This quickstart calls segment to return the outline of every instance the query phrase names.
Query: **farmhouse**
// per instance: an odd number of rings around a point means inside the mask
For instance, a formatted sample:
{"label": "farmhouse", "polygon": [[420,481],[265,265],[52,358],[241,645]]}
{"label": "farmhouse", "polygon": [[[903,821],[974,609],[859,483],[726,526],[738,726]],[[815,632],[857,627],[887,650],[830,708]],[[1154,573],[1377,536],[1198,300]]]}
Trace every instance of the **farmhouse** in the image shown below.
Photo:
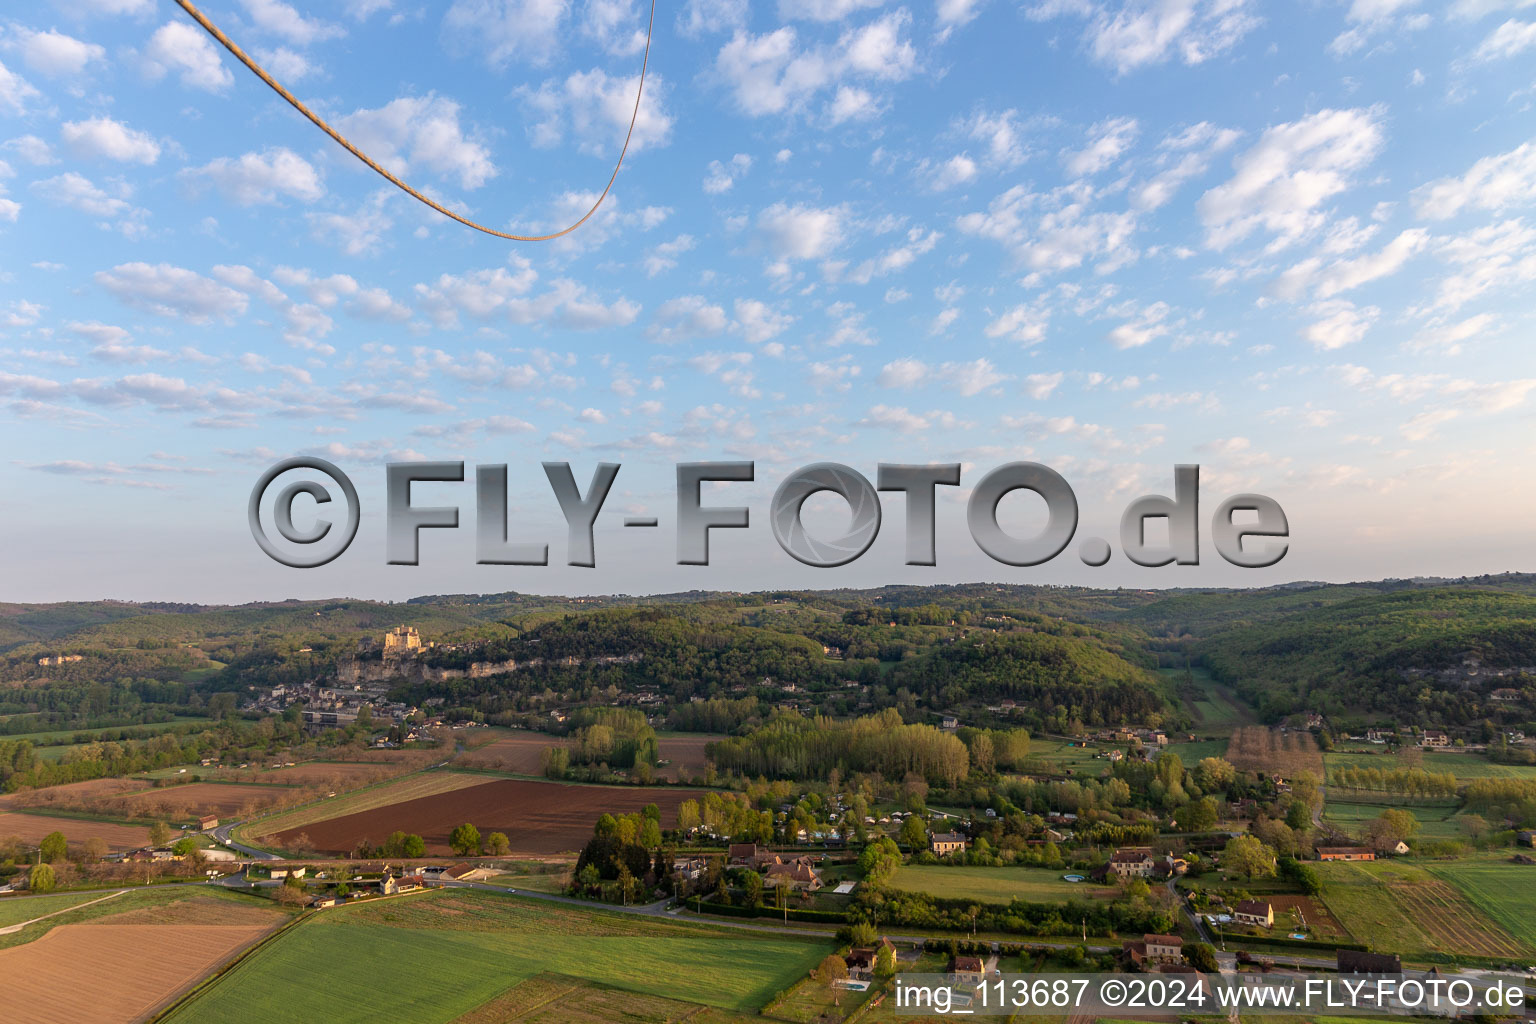
{"label": "farmhouse", "polygon": [[967,848],[968,838],[962,833],[948,832],[950,833],[934,833],[930,838],[930,850],[937,855],[942,856],[957,852],[962,852]]}
{"label": "farmhouse", "polygon": [[1118,878],[1147,877],[1153,873],[1156,862],[1150,847],[1118,848],[1110,859],[1109,868]]}
{"label": "farmhouse", "polygon": [[217,828],[219,824],[219,818],[215,815],[204,815],[199,818],[199,824],[200,830],[205,831]]}
{"label": "farmhouse", "polygon": [[728,848],[728,864],[732,866],[757,866],[758,856],[758,848],[756,843],[746,843],[744,844],[730,844]]}
{"label": "farmhouse", "polygon": [[961,955],[950,956],[946,969],[947,978],[952,984],[973,985],[980,984],[989,972],[989,964],[979,956]]}
{"label": "farmhouse", "polygon": [[1373,850],[1363,847],[1317,847],[1317,853],[1320,861],[1374,861],[1377,857]]}
{"label": "farmhouse", "polygon": [[1144,935],[1142,941],[1127,940],[1123,942],[1122,956],[1130,965],[1138,967],[1150,963],[1154,964],[1177,963],[1182,961],[1182,937],[1150,933]]}
{"label": "farmhouse", "polygon": [[1379,851],[1384,854],[1399,855],[1404,855],[1408,853],[1410,849],[1407,843],[1401,840],[1384,844]]}
{"label": "farmhouse", "polygon": [[1269,928],[1273,926],[1273,910],[1271,904],[1265,901],[1244,900],[1237,903],[1233,911],[1233,918],[1236,923],[1258,927]]}
{"label": "farmhouse", "polygon": [[1517,834],[1517,841],[1522,845],[1530,847],[1536,847],[1536,831],[1528,831],[1522,831]]}
{"label": "farmhouse", "polygon": [[1419,746],[1424,747],[1447,747],[1450,743],[1450,738],[1446,732],[1439,730],[1425,730],[1421,737]]}
{"label": "farmhouse", "polygon": [[798,860],[790,863],[772,864],[765,873],[764,884],[773,887],[785,886],[792,890],[818,891],[824,885],[818,873],[806,862]]}
{"label": "farmhouse", "polygon": [[1494,701],[1503,702],[1517,702],[1520,698],[1520,693],[1517,689],[1511,688],[1501,688],[1493,690],[1490,694],[1490,699]]}

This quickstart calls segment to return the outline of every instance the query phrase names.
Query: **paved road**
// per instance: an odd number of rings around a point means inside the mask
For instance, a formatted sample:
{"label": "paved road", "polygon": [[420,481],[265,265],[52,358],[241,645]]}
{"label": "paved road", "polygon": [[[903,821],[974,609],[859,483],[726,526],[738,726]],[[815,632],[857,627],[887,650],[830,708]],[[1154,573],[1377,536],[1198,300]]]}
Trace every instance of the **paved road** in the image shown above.
{"label": "paved road", "polygon": [[253,860],[282,860],[279,856],[238,843],[231,839],[231,830],[243,822],[230,822],[219,826],[208,833],[216,840],[221,843]]}

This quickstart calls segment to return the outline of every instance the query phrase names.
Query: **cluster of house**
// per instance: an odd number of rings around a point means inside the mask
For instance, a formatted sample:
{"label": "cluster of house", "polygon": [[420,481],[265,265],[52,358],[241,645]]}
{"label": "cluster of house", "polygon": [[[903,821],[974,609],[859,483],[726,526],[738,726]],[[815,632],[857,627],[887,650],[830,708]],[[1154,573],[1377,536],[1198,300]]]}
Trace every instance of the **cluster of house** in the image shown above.
{"label": "cluster of house", "polygon": [[1165,878],[1185,874],[1188,869],[1187,860],[1165,854],[1156,854],[1151,847],[1124,847],[1116,850],[1107,863],[1094,871],[1091,876],[1097,881],[1113,877],[1121,880],[1135,878]]}
{"label": "cluster of house", "polygon": [[[823,886],[823,880],[815,868],[813,858],[807,855],[790,856],[766,850],[753,843],[728,845],[727,866],[746,867],[761,872],[765,886],[777,888],[783,886],[788,891],[819,891]],[[696,877],[703,867],[701,863],[689,877]]]}

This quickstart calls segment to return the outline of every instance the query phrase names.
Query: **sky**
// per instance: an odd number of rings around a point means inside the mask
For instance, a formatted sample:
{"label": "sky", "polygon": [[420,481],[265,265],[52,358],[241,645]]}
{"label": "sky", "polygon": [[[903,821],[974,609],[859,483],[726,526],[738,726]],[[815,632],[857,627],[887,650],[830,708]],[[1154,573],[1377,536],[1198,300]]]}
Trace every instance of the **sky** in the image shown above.
{"label": "sky", "polygon": [[[660,2],[635,136],[612,191],[591,221],[554,243],[509,242],[472,231],[415,202],[324,137],[166,0],[75,0],[7,9],[0,37],[0,598],[227,601],[462,592],[626,593],[984,580],[1150,587],[1235,585],[1531,570],[1536,428],[1536,1],[1119,0],[817,0]],[[311,107],[393,172],[465,217],[521,234],[559,230],[589,208],[612,171],[634,102],[649,7],[636,0],[208,0],[204,13]],[[1045,463],[1070,482],[1082,511],[1078,536],[1117,539],[1120,511],[1143,493],[1172,493],[1175,464],[1201,465],[1201,564],[1087,567],[1071,547],[1045,566],[1007,567],[982,554],[964,528],[969,487],[994,467],[1019,460]],[[905,566],[902,496],[887,495],[881,535],[859,560],[832,570],[800,566],[774,543],[767,508],[777,483],[799,467],[826,460],[875,478],[878,463],[961,463],[961,486],[939,488],[937,566]],[[288,569],[263,555],[247,528],[246,501],[263,469],[294,454],[327,458],[357,482],[363,520],[352,548],[321,569]],[[423,459],[466,461],[469,482],[416,485],[416,502],[461,507],[461,529],[424,531],[420,566],[384,564],[385,463]],[[754,482],[706,485],[705,504],[748,506],[752,527],[714,533],[709,567],[675,565],[675,464],[752,459]],[[1209,542],[1209,515],[1228,494],[1270,495],[1291,523],[1289,554],[1267,570],[1229,567]],[[508,464],[511,538],[550,544],[548,567],[476,566],[474,464]],[[574,568],[542,461],[568,462],[583,490],[601,461],[622,464],[597,528],[595,568]],[[999,510],[1005,527],[1027,536],[1044,522],[1039,499],[1018,491]],[[848,512],[823,494],[807,502],[807,526],[836,535]],[[657,515],[657,530],[625,530],[624,515]]]}

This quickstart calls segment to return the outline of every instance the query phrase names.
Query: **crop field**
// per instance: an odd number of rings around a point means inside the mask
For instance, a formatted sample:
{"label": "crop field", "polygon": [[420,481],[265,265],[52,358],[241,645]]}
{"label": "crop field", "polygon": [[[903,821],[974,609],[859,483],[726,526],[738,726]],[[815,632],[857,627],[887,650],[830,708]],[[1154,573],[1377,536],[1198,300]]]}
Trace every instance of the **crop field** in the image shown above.
{"label": "crop field", "polygon": [[[1240,726],[1249,725],[1254,721],[1253,713],[1225,687],[1216,682],[1205,669],[1195,668],[1190,673],[1198,696],[1186,703],[1192,712],[1196,722],[1194,732],[1204,735],[1228,735]],[[1185,676],[1183,669],[1163,669],[1158,672],[1163,679],[1177,688],[1182,686]]]}
{"label": "crop field", "polygon": [[545,733],[526,730],[510,730],[500,734],[490,742],[462,755],[455,763],[467,767],[481,768],[526,775],[542,775],[544,751],[563,745],[561,738]]}
{"label": "crop field", "polygon": [[281,831],[274,838],[279,845],[294,844],[302,830],[312,848],[325,853],[349,853],[362,839],[377,843],[397,829],[424,837],[430,855],[449,855],[448,837],[453,828],[468,821],[483,834],[501,830],[511,839],[513,853],[549,854],[578,850],[591,835],[595,821],[605,812],[632,813],[653,802],[662,810],[662,828],[674,828],[679,804],[698,795],[686,790],[571,785],[527,780],[497,779],[439,794],[387,804]]}
{"label": "crop field", "polygon": [[658,770],[659,776],[675,781],[694,779],[704,775],[706,766],[705,748],[707,744],[725,738],[722,734],[658,733],[658,755],[660,759],[669,760],[670,764]]}
{"label": "crop field", "polygon": [[1038,868],[1010,867],[954,867],[935,865],[904,865],[896,873],[891,884],[894,888],[942,897],[971,899],[991,903],[1006,903],[1016,898],[1032,901],[1055,902],[1070,898],[1089,899],[1102,894],[1101,899],[1118,895],[1117,889],[1087,882],[1071,883],[1061,879],[1064,872]]}
{"label": "crop field", "polygon": [[1524,956],[1530,951],[1501,925],[1476,908],[1461,892],[1423,869],[1403,862],[1381,861],[1370,863],[1328,863],[1316,865],[1325,883],[1324,898],[1328,906],[1355,938],[1375,948],[1399,950],[1409,955],[1441,952],[1500,958]]}
{"label": "crop field", "polygon": [[203,896],[154,908],[141,907],[79,923],[66,923],[51,928],[33,940],[0,950],[0,976],[5,978],[5,1018],[9,1024],[55,1024],[59,1021],[90,1021],[94,1024],[125,1024],[142,1019],[284,921],[287,915],[273,909]]}
{"label": "crop field", "polygon": [[[405,1024],[500,1021],[537,1008],[536,1021],[556,1020],[539,1007],[560,994],[560,984],[549,979],[519,992],[521,983],[549,973],[595,982],[641,997],[630,1001],[600,993],[588,997],[608,1007],[643,1007],[647,997],[692,1003],[736,1013],[752,1013],[772,996],[806,974],[832,947],[828,941],[770,937],[468,891],[442,891],[321,912],[269,943],[168,1019],[173,1024],[218,1020],[223,1024],[373,1024],[381,1018]],[[667,1015],[607,1016],[571,1016],[570,1020],[670,1019]],[[369,965],[416,965],[407,970],[369,969]],[[357,969],[337,970],[337,964],[357,965]]]}
{"label": "crop field", "polygon": [[1484,914],[1503,926],[1530,951],[1536,951],[1536,866],[1512,863],[1507,853],[1482,855],[1468,860],[1430,863],[1425,867],[1431,874],[1461,891]]}
{"label": "crop field", "polygon": [[1299,731],[1279,731],[1257,726],[1245,726],[1234,731],[1225,758],[1241,771],[1257,771],[1277,773],[1290,779],[1303,772],[1309,772],[1319,779],[1323,779],[1323,758],[1311,733]]}
{"label": "crop field", "polygon": [[45,916],[84,903],[101,898],[105,892],[87,892],[37,896],[11,896],[0,898],[0,927],[6,927]]}
{"label": "crop field", "polygon": [[544,1024],[668,1024],[685,1020],[693,1024],[745,1024],[762,1019],[755,1015],[739,1014],[672,999],[641,994],[563,975],[545,973],[521,981],[498,996],[454,1020],[452,1024],[503,1024],[514,1021],[537,1021]]}
{"label": "crop field", "polygon": [[179,821],[211,813],[221,817],[242,817],[267,808],[290,794],[274,787],[229,783],[208,783],[204,782],[176,785],[145,790],[127,797],[134,815],[170,821]]}
{"label": "crop field", "polygon": [[26,807],[45,807],[70,804],[78,801],[114,797],[141,790],[146,786],[142,781],[123,778],[104,778],[67,784],[19,793],[0,796],[0,809],[20,809]]}
{"label": "crop field", "polygon": [[349,814],[354,814],[413,800],[450,792],[457,789],[484,784],[484,777],[448,771],[434,771],[409,775],[400,779],[365,788],[330,799],[325,799],[261,820],[239,830],[244,837],[254,841],[282,832],[293,832],[313,823]]}
{"label": "crop field", "polygon": [[1376,768],[1384,771],[1412,767],[1419,767],[1430,773],[1452,773],[1461,781],[1479,778],[1519,778],[1536,779],[1536,766],[1505,765],[1493,763],[1479,754],[1469,753],[1426,751],[1405,757],[1399,754],[1387,754],[1383,747],[1334,750],[1323,756],[1330,775],[1336,769],[1348,767]]}
{"label": "crop field", "polygon": [[1072,746],[1062,740],[1036,738],[1031,740],[1029,755],[1026,764],[1021,770],[1023,774],[1037,773],[1068,774],[1082,778],[1095,778],[1110,768],[1110,763],[1107,759],[1095,757],[1099,750],[1093,746]]}
{"label": "crop field", "polygon": [[97,836],[106,842],[110,851],[119,852],[149,846],[149,829],[145,826],[126,825],[80,818],[6,811],[0,813],[0,841],[14,837],[25,843],[35,845],[45,836],[55,831],[62,832],[70,843],[79,843]]}
{"label": "crop field", "polygon": [[386,763],[312,761],[297,764],[292,768],[268,769],[261,772],[254,781],[294,786],[328,786],[334,788],[349,788],[389,778],[402,772],[403,766]]}

